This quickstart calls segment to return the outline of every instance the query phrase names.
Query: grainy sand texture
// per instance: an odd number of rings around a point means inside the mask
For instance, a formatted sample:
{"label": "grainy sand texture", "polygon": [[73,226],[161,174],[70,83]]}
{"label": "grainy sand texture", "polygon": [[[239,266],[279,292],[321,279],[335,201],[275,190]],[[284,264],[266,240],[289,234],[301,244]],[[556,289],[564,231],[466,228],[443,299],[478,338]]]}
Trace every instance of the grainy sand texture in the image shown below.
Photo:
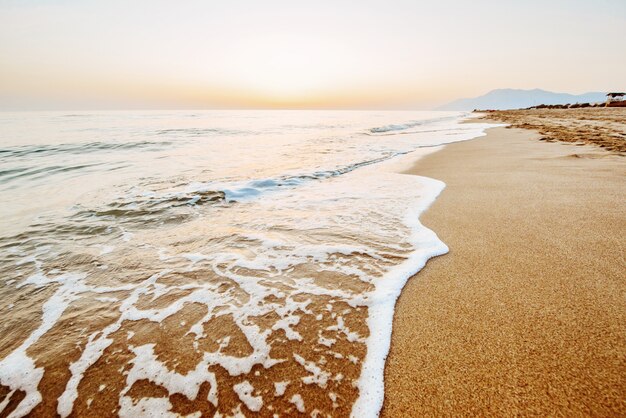
{"label": "grainy sand texture", "polygon": [[485,117],[507,123],[514,127],[536,130],[540,133],[539,139],[550,142],[555,141],[571,142],[578,145],[593,144],[605,149],[622,154],[626,154],[626,109],[622,108],[601,108],[563,109],[532,109],[492,111]]}
{"label": "grainy sand texture", "polygon": [[[542,136],[530,130],[493,128],[486,137],[452,145],[418,162],[409,172],[446,181],[447,188],[420,221],[435,231],[450,248],[450,254],[434,259],[406,285],[396,306],[391,352],[386,364],[384,417],[430,416],[626,416],[626,267],[623,248],[626,235],[626,158],[598,147],[536,141]],[[575,120],[577,112],[553,112],[564,119]],[[554,118],[542,130],[553,132]],[[538,123],[542,123],[541,113],[536,113]],[[563,132],[578,128],[568,125]]]}

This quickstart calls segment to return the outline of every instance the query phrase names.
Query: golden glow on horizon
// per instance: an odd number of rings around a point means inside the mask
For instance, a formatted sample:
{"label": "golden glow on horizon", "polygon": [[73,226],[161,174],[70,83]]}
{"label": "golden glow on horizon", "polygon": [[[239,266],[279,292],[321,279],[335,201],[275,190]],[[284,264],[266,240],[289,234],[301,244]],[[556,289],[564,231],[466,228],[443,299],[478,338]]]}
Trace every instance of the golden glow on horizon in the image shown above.
{"label": "golden glow on horizon", "polygon": [[342,51],[326,39],[319,37],[286,37],[275,34],[270,34],[257,37],[235,41],[225,57],[233,70],[230,74],[234,84],[258,96],[279,101],[295,101],[313,97],[321,90],[336,89],[341,87],[341,82],[348,82],[342,72],[356,70],[355,66],[348,63],[349,57],[342,56]]}
{"label": "golden glow on horizon", "polygon": [[193,0],[178,4],[155,0],[93,2],[33,0],[27,3],[11,2],[0,5],[0,54],[7,59],[0,68],[0,104],[76,104],[80,106],[238,107],[267,108],[428,107],[459,97],[479,95],[494,88],[541,88],[573,92],[626,88],[622,69],[626,66],[626,57],[613,54],[626,36],[626,7],[621,1],[609,0],[600,5],[582,1],[527,2],[503,1],[496,7],[488,0],[428,2],[397,0],[393,2],[373,1],[320,2],[303,4],[277,0],[260,3],[242,0],[222,3]]}

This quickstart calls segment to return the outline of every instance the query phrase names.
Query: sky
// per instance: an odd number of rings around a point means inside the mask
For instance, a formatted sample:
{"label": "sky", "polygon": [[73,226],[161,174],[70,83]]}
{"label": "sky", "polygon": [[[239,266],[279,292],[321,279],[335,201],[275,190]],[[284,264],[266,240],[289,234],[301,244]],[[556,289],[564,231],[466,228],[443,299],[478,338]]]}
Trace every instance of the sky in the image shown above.
{"label": "sky", "polygon": [[0,0],[0,109],[11,109],[277,108],[428,109],[458,98],[476,96],[497,88],[543,89],[572,93],[626,90],[626,0],[426,0],[318,0],[314,1],[242,0],[168,0]]}

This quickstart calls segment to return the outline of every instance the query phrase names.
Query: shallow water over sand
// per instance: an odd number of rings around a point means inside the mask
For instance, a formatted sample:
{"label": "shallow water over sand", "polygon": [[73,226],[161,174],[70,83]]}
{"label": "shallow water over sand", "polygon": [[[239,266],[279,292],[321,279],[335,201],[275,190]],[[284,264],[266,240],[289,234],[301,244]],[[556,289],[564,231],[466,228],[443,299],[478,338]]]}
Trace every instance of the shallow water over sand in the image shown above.
{"label": "shallow water over sand", "polygon": [[394,161],[430,152],[438,145],[479,136],[486,124],[459,124],[459,113],[425,112],[104,112],[95,114],[34,113],[3,114],[0,135],[2,218],[0,234],[0,411],[11,416],[60,414],[141,416],[172,415],[302,414],[338,416],[376,414],[382,401],[382,368],[387,351],[394,301],[406,279],[421,268],[427,258],[446,251],[445,245],[416,219],[445,186],[436,180],[394,173]]}

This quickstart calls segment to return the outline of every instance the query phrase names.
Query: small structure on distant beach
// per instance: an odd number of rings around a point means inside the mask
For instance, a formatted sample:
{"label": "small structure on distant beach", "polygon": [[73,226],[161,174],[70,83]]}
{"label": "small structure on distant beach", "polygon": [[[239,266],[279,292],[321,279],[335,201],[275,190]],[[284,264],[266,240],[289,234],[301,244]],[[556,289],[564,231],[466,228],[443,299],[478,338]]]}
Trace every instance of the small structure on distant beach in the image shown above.
{"label": "small structure on distant beach", "polygon": [[620,92],[612,92],[607,94],[607,98],[606,107],[626,107],[626,101],[624,98],[626,95],[626,93]]}

